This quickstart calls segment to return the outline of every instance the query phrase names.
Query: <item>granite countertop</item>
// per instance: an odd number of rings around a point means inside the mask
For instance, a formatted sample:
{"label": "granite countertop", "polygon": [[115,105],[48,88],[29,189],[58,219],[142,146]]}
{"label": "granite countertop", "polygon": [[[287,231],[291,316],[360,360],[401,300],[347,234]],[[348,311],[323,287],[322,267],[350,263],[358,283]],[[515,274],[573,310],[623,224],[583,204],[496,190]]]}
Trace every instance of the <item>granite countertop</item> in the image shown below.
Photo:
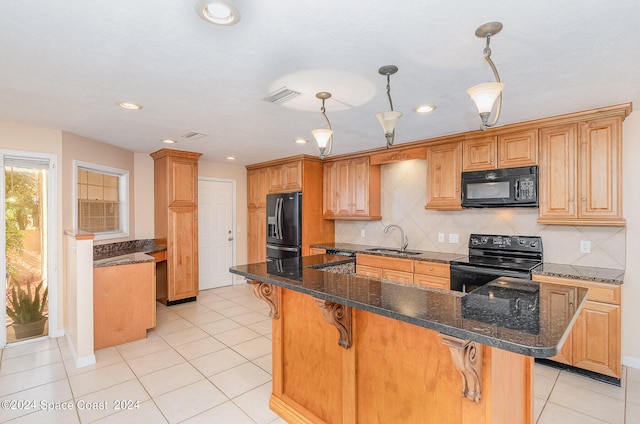
{"label": "granite countertop", "polygon": [[[535,268],[532,273],[535,275],[542,275],[585,280],[602,283],[622,284],[624,277],[624,270],[616,269],[591,267],[563,264],[558,264],[545,262],[542,266]],[[407,259],[449,263],[452,261],[463,259],[467,257],[466,255],[409,249],[412,252],[419,252],[419,254],[408,254],[398,253],[374,252],[370,249],[384,248],[380,246],[363,245],[347,243],[321,243],[310,245],[312,247],[328,249],[327,253],[342,252],[356,254],[360,253],[365,254]]]}
{"label": "granite countertop", "polygon": [[[271,284],[326,300],[431,329],[450,336],[477,342],[508,351],[530,356],[543,358],[554,356],[565,341],[586,299],[587,290],[579,287],[570,287],[518,279],[501,278],[470,293],[466,294],[460,292],[436,289],[347,273],[349,268],[340,265],[354,263],[354,258],[325,254],[269,262],[235,266],[229,272],[254,280]],[[550,304],[549,296],[539,295],[551,289],[558,290],[575,290],[575,304],[566,306],[571,312],[555,310],[560,305]]]}
{"label": "granite countertop", "polygon": [[615,284],[623,284],[624,276],[625,271],[620,269],[601,268],[562,264],[549,263],[545,263],[534,269],[532,273],[535,275],[540,275],[565,278],[585,280],[595,282]]}
{"label": "granite countertop", "polygon": [[343,252],[355,254],[364,254],[382,256],[393,257],[405,259],[419,260],[446,263],[466,256],[467,255],[430,251],[425,251],[413,249],[407,249],[408,253],[399,252],[395,253],[381,252],[372,251],[371,249],[390,249],[387,247],[379,246],[363,245],[347,243],[321,243],[312,245],[309,247],[322,248],[332,251]]}
{"label": "granite countertop", "polygon": [[93,263],[94,268],[109,266],[124,265],[137,263],[152,262],[156,259],[148,254],[155,253],[166,250],[166,245],[156,244],[154,240],[132,240],[132,241],[104,244],[94,246]]}

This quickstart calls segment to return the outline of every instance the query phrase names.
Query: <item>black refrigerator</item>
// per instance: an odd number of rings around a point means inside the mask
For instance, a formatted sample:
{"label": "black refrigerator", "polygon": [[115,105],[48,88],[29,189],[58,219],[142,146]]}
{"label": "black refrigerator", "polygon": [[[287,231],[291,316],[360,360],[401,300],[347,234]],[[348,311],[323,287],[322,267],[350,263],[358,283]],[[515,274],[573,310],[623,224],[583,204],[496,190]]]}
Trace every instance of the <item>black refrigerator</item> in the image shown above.
{"label": "black refrigerator", "polygon": [[267,261],[277,259],[301,257],[302,229],[301,223],[302,217],[302,192],[294,192],[290,193],[272,194],[267,195],[266,212],[267,216],[266,231],[266,253]]}

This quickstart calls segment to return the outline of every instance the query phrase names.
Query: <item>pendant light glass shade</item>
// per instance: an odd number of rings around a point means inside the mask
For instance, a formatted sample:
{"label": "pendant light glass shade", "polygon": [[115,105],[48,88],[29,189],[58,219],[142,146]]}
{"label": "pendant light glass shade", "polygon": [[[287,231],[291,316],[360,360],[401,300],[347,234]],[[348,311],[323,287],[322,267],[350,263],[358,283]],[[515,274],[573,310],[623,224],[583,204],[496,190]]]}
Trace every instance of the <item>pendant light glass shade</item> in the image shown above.
{"label": "pendant light glass shade", "polygon": [[388,111],[384,112],[376,113],[376,117],[380,123],[384,131],[385,135],[387,137],[393,134],[396,125],[398,121],[402,115],[402,113],[397,111]]}
{"label": "pendant light glass shade", "polygon": [[333,133],[333,131],[328,129],[315,129],[311,131],[320,149],[325,149]]}
{"label": "pendant light glass shade", "polygon": [[499,82],[489,82],[476,85],[468,89],[467,92],[475,103],[479,113],[490,113],[496,100],[502,91],[505,85]]}

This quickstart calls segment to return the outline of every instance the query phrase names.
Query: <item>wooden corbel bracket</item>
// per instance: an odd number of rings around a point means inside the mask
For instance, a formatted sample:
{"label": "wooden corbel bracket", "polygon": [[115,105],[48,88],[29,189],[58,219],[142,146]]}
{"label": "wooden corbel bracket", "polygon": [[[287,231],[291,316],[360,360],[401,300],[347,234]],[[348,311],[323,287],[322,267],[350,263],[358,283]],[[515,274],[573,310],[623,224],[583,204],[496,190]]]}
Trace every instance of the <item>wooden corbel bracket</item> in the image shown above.
{"label": "wooden corbel bracket", "polygon": [[276,286],[267,283],[255,281],[251,282],[254,294],[256,297],[264,301],[270,306],[270,310],[269,316],[273,319],[279,319],[279,308],[280,304],[279,299],[279,294]]}
{"label": "wooden corbel bracket", "polygon": [[444,344],[449,347],[453,363],[461,374],[463,384],[462,395],[473,402],[479,402],[481,398],[481,394],[482,382],[481,378],[482,374],[482,346],[477,343],[441,334]]}
{"label": "wooden corbel bracket", "polygon": [[348,350],[352,345],[352,312],[350,307],[336,303],[320,299],[314,298],[315,302],[321,309],[323,316],[328,323],[336,327],[339,333],[339,345]]}

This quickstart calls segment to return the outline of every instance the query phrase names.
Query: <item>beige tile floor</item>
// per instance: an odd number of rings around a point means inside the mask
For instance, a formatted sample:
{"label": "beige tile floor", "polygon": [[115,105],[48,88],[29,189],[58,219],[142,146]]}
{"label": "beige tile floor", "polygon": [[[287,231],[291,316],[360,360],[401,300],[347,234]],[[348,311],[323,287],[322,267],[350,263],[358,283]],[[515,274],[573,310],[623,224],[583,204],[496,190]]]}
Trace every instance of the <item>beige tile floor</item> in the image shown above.
{"label": "beige tile floor", "polygon": [[[21,423],[210,423],[238,424],[247,423],[285,423],[267,408],[271,385],[271,327],[267,306],[253,296],[249,284],[202,291],[197,302],[167,307],[158,304],[156,328],[145,339],[96,352],[97,364],[79,369],[74,367],[64,338],[41,340],[0,350],[0,422]],[[541,365],[535,365],[535,417],[538,424],[590,423],[640,424],[640,370],[625,368],[621,388]],[[26,402],[23,409],[2,409],[5,400]],[[123,407],[131,406],[135,409],[114,410],[117,401]],[[57,406],[58,410],[45,410],[50,405]],[[70,403],[72,409],[62,409]],[[127,406],[126,401],[138,402]]]}

